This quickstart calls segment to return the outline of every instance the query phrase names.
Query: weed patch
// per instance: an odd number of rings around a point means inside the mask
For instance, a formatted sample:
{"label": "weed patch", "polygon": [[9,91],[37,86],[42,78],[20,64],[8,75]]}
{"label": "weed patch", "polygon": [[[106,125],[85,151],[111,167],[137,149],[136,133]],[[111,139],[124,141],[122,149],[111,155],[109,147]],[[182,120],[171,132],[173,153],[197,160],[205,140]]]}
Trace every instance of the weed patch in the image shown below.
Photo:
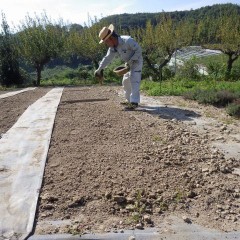
{"label": "weed patch", "polygon": [[227,106],[227,113],[231,116],[238,118],[240,118],[240,99],[237,100]]}

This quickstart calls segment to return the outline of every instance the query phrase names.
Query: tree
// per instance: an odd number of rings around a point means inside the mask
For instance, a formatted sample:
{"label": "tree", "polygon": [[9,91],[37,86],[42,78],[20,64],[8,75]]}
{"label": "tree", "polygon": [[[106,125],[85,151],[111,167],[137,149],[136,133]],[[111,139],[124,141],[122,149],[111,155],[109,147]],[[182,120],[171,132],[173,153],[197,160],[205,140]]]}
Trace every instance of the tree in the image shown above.
{"label": "tree", "polygon": [[19,43],[19,53],[27,63],[31,65],[36,69],[37,75],[36,85],[39,86],[41,79],[41,73],[45,65],[52,59],[60,56],[64,51],[64,43],[66,30],[62,26],[60,22],[57,24],[53,24],[49,18],[48,18],[45,13],[40,16],[35,15],[35,19],[28,16],[25,18],[25,22],[20,26],[20,30],[18,35]]}
{"label": "tree", "polygon": [[143,52],[143,56],[148,65],[152,70],[155,74],[157,78],[162,78],[162,68],[167,65],[171,58],[174,52],[181,47],[189,45],[192,39],[193,31],[192,25],[188,22],[184,21],[176,22],[168,15],[164,15],[156,26],[153,26],[150,21],[148,21],[145,29],[142,29],[141,33],[142,35],[141,44],[144,50]]}
{"label": "tree", "polygon": [[104,44],[99,44],[100,40],[98,36],[99,32],[103,26],[103,24],[98,24],[97,19],[93,20],[95,21],[91,20],[91,26],[85,26],[83,30],[81,32],[77,31],[78,32],[74,31],[70,32],[70,34],[68,38],[68,44],[70,51],[72,54],[76,54],[80,56],[88,59],[92,61],[94,68],[98,68],[99,62],[103,56],[105,48]]}
{"label": "tree", "polygon": [[83,29],[83,27],[81,25],[77,24],[71,24],[69,27],[69,32],[77,32],[81,33]]}
{"label": "tree", "polygon": [[11,34],[9,26],[7,22],[4,14],[2,12],[2,21],[1,28],[2,26],[2,31],[0,35],[0,83],[3,85],[9,86],[14,84],[18,85],[23,83],[23,80],[20,74],[19,64],[18,59],[18,55],[15,46],[16,46],[15,42],[15,38],[13,34]]}
{"label": "tree", "polygon": [[[231,15],[233,11],[237,10],[240,14],[240,5],[227,3],[229,4],[216,4],[211,6],[207,6],[194,10],[168,12],[169,16],[175,21],[188,20],[198,21],[201,19],[211,18],[212,22],[220,16],[222,12],[226,12],[227,14]],[[117,26],[121,25],[122,29],[136,28],[138,27],[145,28],[147,21],[151,20],[151,23],[155,26],[157,25],[159,17],[165,14],[167,14],[163,12],[156,12],[152,13],[145,13],[125,14],[127,13],[121,14],[112,15],[102,18],[101,21],[106,21],[109,25],[111,23]]]}
{"label": "tree", "polygon": [[221,51],[228,56],[226,71],[226,80],[230,77],[233,64],[239,57],[240,55],[240,17],[239,12],[235,11],[231,13],[231,15],[224,13],[223,14],[220,18],[216,19],[215,20],[214,27],[216,29],[214,32],[210,32],[208,28],[205,26],[204,30],[208,36],[208,37],[204,39],[206,41],[202,41],[204,47],[216,50],[220,50]]}
{"label": "tree", "polygon": [[226,77],[230,76],[233,64],[238,58],[240,55],[240,15],[238,14],[233,14],[230,16],[226,16],[221,20],[220,27],[218,33],[219,44],[215,44],[215,49],[218,49],[228,56],[227,66],[226,73]]}

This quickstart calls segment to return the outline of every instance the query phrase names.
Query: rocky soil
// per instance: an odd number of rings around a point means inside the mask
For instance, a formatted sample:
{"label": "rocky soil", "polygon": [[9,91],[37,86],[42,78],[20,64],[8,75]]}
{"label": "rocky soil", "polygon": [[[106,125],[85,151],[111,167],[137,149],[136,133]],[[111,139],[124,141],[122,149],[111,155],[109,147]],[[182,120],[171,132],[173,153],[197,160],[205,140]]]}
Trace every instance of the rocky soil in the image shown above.
{"label": "rocky soil", "polygon": [[[160,227],[163,221],[170,216],[178,216],[188,223],[196,223],[206,227],[227,231],[240,230],[239,170],[240,156],[240,122],[228,116],[223,109],[200,105],[194,102],[185,100],[180,97],[155,97],[152,102],[148,99],[137,111],[125,112],[119,104],[121,100],[119,87],[96,86],[98,87],[65,88],[57,114],[49,152],[36,220],[35,234],[54,233],[67,233],[80,234],[90,232],[124,231],[124,229],[142,229],[148,227]],[[17,120],[29,105],[48,92],[50,88],[39,88],[0,100],[1,111],[0,118],[0,135],[6,132]],[[147,105],[161,103],[160,107],[151,107]],[[222,150],[224,145],[227,151]]]}
{"label": "rocky soil", "polygon": [[[25,110],[33,103],[41,97],[45,95],[50,89],[48,88],[37,88],[37,89],[25,92],[9,97],[0,99],[0,136],[13,126],[12,125],[18,120],[18,119]],[[0,91],[0,94],[4,94],[8,92],[7,91]]]}
{"label": "rocky soil", "polygon": [[[96,86],[98,87],[65,88],[58,110],[48,155],[43,184],[40,195],[40,201],[36,221],[36,234],[51,233],[76,233],[116,231],[123,229],[141,229],[147,227],[159,227],[163,219],[170,215],[182,217],[184,222],[200,224],[207,227],[227,231],[240,230],[239,222],[240,218],[239,198],[240,194],[238,169],[240,164],[239,157],[227,157],[217,148],[212,148],[212,143],[219,135],[224,139],[228,136],[239,131],[238,122],[226,116],[223,111],[212,107],[203,107],[179,98],[158,98],[165,104],[173,104],[182,107],[192,107],[191,114],[196,113],[199,119],[206,119],[210,114],[214,116],[216,121],[204,128],[204,124],[191,124],[184,118],[166,118],[161,113],[157,114],[142,108],[135,111],[124,111],[119,103],[122,99],[118,95],[119,87]],[[58,220],[65,224],[57,225]]]}

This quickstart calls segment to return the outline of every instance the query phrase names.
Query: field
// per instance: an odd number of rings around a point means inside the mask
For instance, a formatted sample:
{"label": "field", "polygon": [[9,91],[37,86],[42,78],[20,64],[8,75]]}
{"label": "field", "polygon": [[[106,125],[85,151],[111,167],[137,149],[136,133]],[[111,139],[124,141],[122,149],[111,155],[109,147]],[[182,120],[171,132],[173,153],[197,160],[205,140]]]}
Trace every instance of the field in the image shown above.
{"label": "field", "polygon": [[[119,103],[122,99],[120,87],[100,86],[91,87],[65,87],[56,116],[47,158],[44,176],[36,216],[34,234],[38,235],[60,233],[83,234],[92,232],[97,233],[154,227],[164,232],[162,223],[172,215],[207,228],[228,232],[239,231],[239,176],[236,172],[239,167],[239,122],[225,114],[223,110],[208,106],[203,106],[183,99],[179,97],[158,97],[152,102],[144,102],[138,110],[130,112],[123,110]],[[0,133],[5,134],[29,105],[48,92],[52,88],[37,88],[37,89],[0,100],[1,104],[1,118]],[[232,156],[212,146],[217,143],[221,145],[231,144],[236,147]],[[172,229],[168,224],[167,229]],[[172,236],[170,231],[167,236]]]}

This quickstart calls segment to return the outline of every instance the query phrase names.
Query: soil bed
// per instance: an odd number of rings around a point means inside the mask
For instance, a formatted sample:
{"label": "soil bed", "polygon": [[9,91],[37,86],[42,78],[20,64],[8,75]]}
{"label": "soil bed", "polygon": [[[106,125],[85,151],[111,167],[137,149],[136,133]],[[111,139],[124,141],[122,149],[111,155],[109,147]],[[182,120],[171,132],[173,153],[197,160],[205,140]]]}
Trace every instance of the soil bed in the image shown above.
{"label": "soil bed", "polygon": [[0,100],[0,114],[0,135],[5,133],[9,129],[13,126],[13,125],[27,108],[33,103],[41,97],[45,95],[51,89],[47,88],[36,88],[36,89],[17,94],[13,96],[1,99]]}
{"label": "soil bed", "polygon": [[[118,95],[119,87],[97,87],[65,88],[57,113],[46,165],[43,185],[41,190],[40,199],[36,222],[36,234],[53,233],[68,233],[101,232],[119,229],[127,229],[160,226],[162,220],[168,216],[173,214],[184,218],[183,221],[189,221],[209,227],[226,231],[240,230],[239,221],[240,216],[239,207],[239,176],[233,173],[233,169],[239,167],[239,159],[228,159],[219,151],[210,147],[211,132],[200,133],[182,121],[178,121],[162,118],[158,115],[153,115],[143,110],[129,111],[123,111],[119,103],[122,99]],[[56,227],[50,224],[44,228],[40,223],[59,220],[68,224]]]}

